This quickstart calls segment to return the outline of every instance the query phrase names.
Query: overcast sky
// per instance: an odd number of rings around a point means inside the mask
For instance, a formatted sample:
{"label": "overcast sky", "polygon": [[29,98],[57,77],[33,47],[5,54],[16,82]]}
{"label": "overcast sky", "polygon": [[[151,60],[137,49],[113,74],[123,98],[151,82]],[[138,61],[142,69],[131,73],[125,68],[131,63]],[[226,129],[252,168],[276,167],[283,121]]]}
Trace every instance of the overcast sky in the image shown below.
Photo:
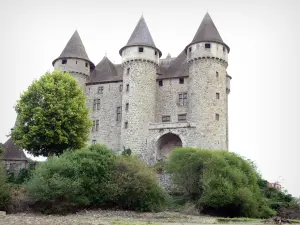
{"label": "overcast sky", "polygon": [[0,100],[1,106],[0,129],[0,142],[5,142],[8,134],[16,119],[16,114],[13,108],[21,93],[36,79],[52,68],[52,61],[58,57],[75,30],[79,32],[90,59],[96,64],[102,59],[106,51],[109,59],[116,63],[120,63],[119,49],[125,45],[143,12],[144,16],[156,45],[163,53],[163,59],[169,52],[173,57],[178,55],[193,38],[206,12],[209,12],[224,41],[230,48],[228,73],[232,76],[231,91],[229,98],[229,150],[254,160],[265,178],[270,181],[280,181],[286,189],[295,196],[300,196],[300,165],[299,130],[300,124],[299,87],[300,19],[300,3],[296,0],[273,1],[259,0],[181,0],[153,0],[149,1],[133,0],[128,1],[120,0],[87,0],[83,1],[73,0],[30,0],[22,1],[12,0],[6,1],[0,0],[0,47],[1,77]]}

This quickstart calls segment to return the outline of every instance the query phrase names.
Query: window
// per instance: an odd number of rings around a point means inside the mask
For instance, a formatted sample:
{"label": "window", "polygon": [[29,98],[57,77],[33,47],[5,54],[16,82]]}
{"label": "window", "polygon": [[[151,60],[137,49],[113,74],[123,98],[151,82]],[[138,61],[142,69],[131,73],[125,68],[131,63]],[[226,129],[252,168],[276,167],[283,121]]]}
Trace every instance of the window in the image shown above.
{"label": "window", "polygon": [[218,71],[216,71],[216,72],[216,76],[218,79],[219,75]]}
{"label": "window", "polygon": [[96,131],[100,130],[99,129],[99,120],[96,120]]}
{"label": "window", "polygon": [[88,67],[88,63],[86,61],[85,66]]}
{"label": "window", "polygon": [[127,74],[128,76],[130,72],[130,68],[127,68]]}
{"label": "window", "polygon": [[223,45],[223,51],[225,54],[226,50],[226,49]]}
{"label": "window", "polygon": [[157,55],[157,51],[155,51],[155,55]]}
{"label": "window", "polygon": [[127,120],[124,124],[125,129],[129,128],[128,127],[128,123]]}
{"label": "window", "polygon": [[93,104],[93,111],[98,110],[100,110],[100,99],[94,99]]}
{"label": "window", "polygon": [[103,86],[99,86],[101,87],[98,87],[98,94],[103,94],[103,88],[104,90]]}
{"label": "window", "polygon": [[186,105],[187,105],[187,93],[179,93],[179,105],[183,106]]}
{"label": "window", "polygon": [[129,92],[129,84],[127,84],[126,87],[126,91]]}
{"label": "window", "polygon": [[189,52],[193,51],[192,50],[192,47],[189,47]]}
{"label": "window", "polygon": [[126,111],[128,111],[129,107],[129,103],[126,103],[125,108]]}
{"label": "window", "polygon": [[62,64],[67,64],[67,59],[62,59]]}
{"label": "window", "polygon": [[144,48],[142,47],[140,47],[138,48],[139,52],[143,52],[144,50]]}
{"label": "window", "polygon": [[120,85],[119,88],[119,92],[122,92],[123,88],[123,85]]}
{"label": "window", "polygon": [[163,86],[163,80],[159,80],[158,84],[159,82],[159,86]]}
{"label": "window", "polygon": [[205,45],[205,49],[207,49],[211,48],[211,44],[210,43],[206,43]]}
{"label": "window", "polygon": [[76,63],[77,65],[77,61],[76,59]]}
{"label": "window", "polygon": [[179,84],[184,84],[184,78],[179,78]]}
{"label": "window", "polygon": [[216,99],[220,99],[220,93],[216,93]]}
{"label": "window", "polygon": [[170,122],[170,116],[168,115],[164,115],[166,116],[162,116],[162,122]]}
{"label": "window", "polygon": [[96,139],[93,139],[92,142],[92,144],[96,144]]}
{"label": "window", "polygon": [[121,121],[121,107],[117,107],[117,114],[116,121]]}
{"label": "window", "polygon": [[179,123],[181,121],[186,121],[186,114],[180,114],[178,115],[178,119]]}
{"label": "window", "polygon": [[219,114],[215,114],[215,118],[218,122],[219,120],[219,116],[220,118]]}
{"label": "window", "polygon": [[99,120],[94,120],[93,123],[92,132],[98,131],[99,129]]}

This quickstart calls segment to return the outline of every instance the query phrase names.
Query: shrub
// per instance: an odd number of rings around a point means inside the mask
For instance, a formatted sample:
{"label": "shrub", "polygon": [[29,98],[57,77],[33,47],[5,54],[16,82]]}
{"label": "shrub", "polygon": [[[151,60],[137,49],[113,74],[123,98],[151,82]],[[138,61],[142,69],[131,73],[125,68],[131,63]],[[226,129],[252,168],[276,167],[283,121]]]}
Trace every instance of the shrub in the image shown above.
{"label": "shrub", "polygon": [[139,159],[135,157],[124,156],[120,156],[117,160],[116,164],[113,170],[113,175],[111,181],[107,184],[106,201],[107,204],[115,206],[122,209],[141,211],[159,211],[163,210],[166,206],[167,202],[167,197],[164,191],[158,183],[155,173],[143,162]]}
{"label": "shrub", "polygon": [[41,207],[41,211],[45,213],[62,213],[75,210],[85,206],[101,204],[103,203],[103,188],[106,182],[110,179],[111,169],[114,163],[115,159],[114,153],[102,145],[97,144],[80,150],[65,152],[59,157],[51,157],[45,162],[40,164],[36,169],[31,180],[30,179],[27,186],[30,198],[36,201],[36,206]]}
{"label": "shrub", "polygon": [[11,198],[10,187],[7,182],[6,172],[5,171],[2,159],[0,154],[0,211],[3,210],[7,210],[11,202]]}
{"label": "shrub", "polygon": [[167,163],[167,171],[172,174],[174,184],[181,189],[189,200],[197,203],[199,208],[204,212],[211,214],[216,214],[222,216],[237,216],[260,217],[267,217],[275,214],[275,212],[269,208],[264,197],[261,192],[258,185],[258,175],[250,163],[234,153],[230,153],[226,151],[216,151],[186,148],[181,148],[173,151]]}

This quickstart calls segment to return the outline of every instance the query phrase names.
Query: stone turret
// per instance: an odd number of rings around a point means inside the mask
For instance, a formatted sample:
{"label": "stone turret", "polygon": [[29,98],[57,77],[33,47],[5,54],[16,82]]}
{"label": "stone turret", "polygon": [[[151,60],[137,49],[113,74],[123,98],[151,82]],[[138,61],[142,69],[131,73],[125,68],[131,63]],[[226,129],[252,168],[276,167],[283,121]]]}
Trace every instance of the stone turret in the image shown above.
{"label": "stone turret", "polygon": [[218,31],[209,14],[207,12],[192,41],[185,49],[187,56],[187,60],[189,75],[189,113],[188,117],[189,121],[196,123],[196,132],[194,142],[190,144],[193,146],[200,146],[207,149],[228,149],[228,93],[230,79],[227,74],[226,70],[228,65],[228,55],[230,48],[223,41]]}
{"label": "stone turret", "polygon": [[122,57],[123,75],[122,116],[121,141],[122,144],[121,149],[126,148],[130,148],[135,154],[141,154],[144,158],[144,154],[148,147],[150,140],[147,140],[149,129],[149,123],[154,122],[155,118],[155,110],[156,76],[156,72],[159,60],[162,54],[160,50],[155,45],[146,23],[142,15],[129,40],[125,46],[121,48],[119,52]]}
{"label": "stone turret", "polygon": [[62,52],[59,57],[52,62],[54,68],[59,70],[68,72],[74,77],[78,80],[79,84],[83,89],[90,75],[90,71],[95,67],[94,65],[89,58],[87,54],[84,46],[78,32],[76,30],[70,39]]}

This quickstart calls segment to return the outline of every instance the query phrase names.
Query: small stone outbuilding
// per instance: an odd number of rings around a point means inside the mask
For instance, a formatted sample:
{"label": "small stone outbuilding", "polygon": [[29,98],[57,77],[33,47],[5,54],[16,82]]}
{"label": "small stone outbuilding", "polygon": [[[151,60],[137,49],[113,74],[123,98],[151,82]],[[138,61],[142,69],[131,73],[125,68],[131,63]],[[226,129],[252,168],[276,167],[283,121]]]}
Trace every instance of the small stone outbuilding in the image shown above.
{"label": "small stone outbuilding", "polygon": [[4,146],[4,151],[3,158],[6,170],[10,171],[11,172],[18,173],[21,169],[26,168],[28,168],[29,161],[25,154],[23,150],[16,145],[12,139],[13,138],[10,138],[4,143],[3,148]]}

